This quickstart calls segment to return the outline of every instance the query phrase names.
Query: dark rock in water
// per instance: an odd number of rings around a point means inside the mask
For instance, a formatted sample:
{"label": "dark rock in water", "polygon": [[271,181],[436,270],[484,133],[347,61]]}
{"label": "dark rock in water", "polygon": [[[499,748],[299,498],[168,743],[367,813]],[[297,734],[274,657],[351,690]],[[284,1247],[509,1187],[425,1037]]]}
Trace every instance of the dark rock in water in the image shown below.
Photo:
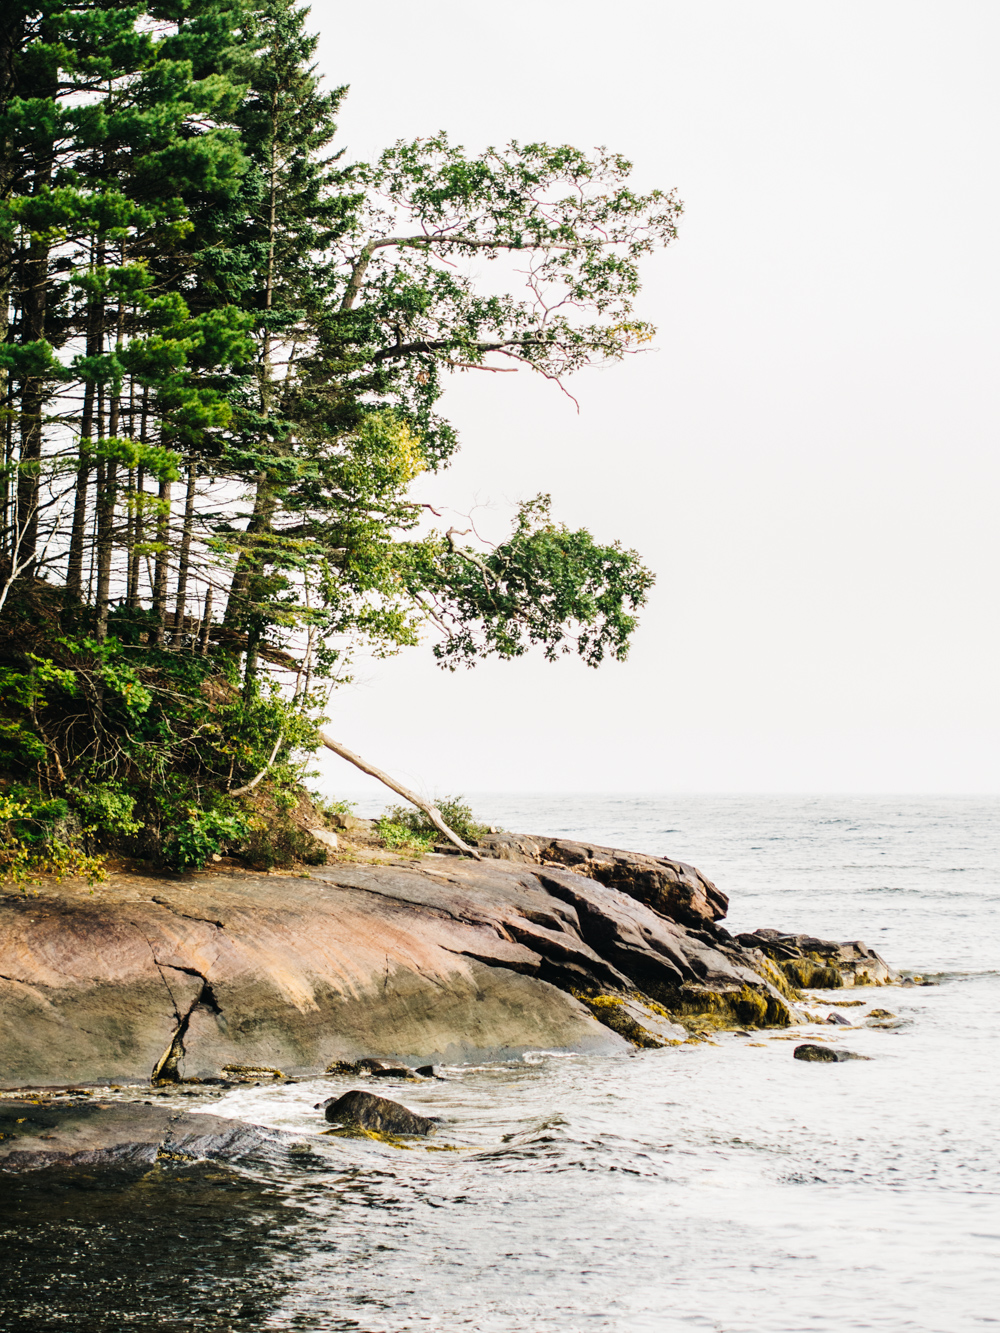
{"label": "dark rock in water", "polygon": [[38,1100],[4,1100],[0,1104],[0,1171],[19,1172],[51,1167],[122,1166],[211,1158],[231,1161],[259,1154],[269,1148],[288,1151],[293,1140],[282,1132],[208,1114],[189,1114],[142,1102],[111,1102],[55,1103]]}
{"label": "dark rock in water", "polygon": [[358,1062],[360,1069],[366,1070],[374,1077],[385,1077],[412,1078],[415,1072],[408,1066],[389,1061],[372,1058],[365,1058]]}
{"label": "dark rock in water", "polygon": [[795,1059],[812,1062],[843,1062],[851,1060],[866,1060],[870,1058],[855,1053],[815,1044],[802,1044],[795,1048],[793,1054]]}
{"label": "dark rock in water", "polygon": [[832,1048],[811,1044],[803,1044],[796,1047],[793,1053],[794,1059],[815,1062],[839,1062],[841,1057],[839,1052]]}
{"label": "dark rock in water", "polygon": [[380,1134],[395,1135],[426,1135],[432,1133],[436,1127],[436,1120],[413,1113],[400,1104],[361,1090],[353,1090],[325,1106],[325,1117],[328,1122],[357,1127]]}
{"label": "dark rock in water", "polygon": [[746,949],[757,949],[778,966],[792,986],[799,988],[836,989],[846,986],[886,985],[897,980],[897,975],[876,952],[860,941],[835,942],[800,934],[784,934],[774,929],[759,929],[755,932],[740,934],[735,938]]}
{"label": "dark rock in water", "polygon": [[409,1066],[390,1061],[374,1058],[365,1058],[355,1062],[335,1061],[326,1068],[325,1073],[358,1077],[381,1077],[414,1078],[414,1072]]}
{"label": "dark rock in water", "polygon": [[827,1017],[826,1022],[832,1025],[852,1026],[850,1020],[844,1016],[835,1012],[831,1012]]}
{"label": "dark rock in water", "polygon": [[442,1076],[438,1073],[436,1065],[428,1064],[417,1068],[414,1072],[419,1076],[427,1078],[432,1078],[441,1079]]}

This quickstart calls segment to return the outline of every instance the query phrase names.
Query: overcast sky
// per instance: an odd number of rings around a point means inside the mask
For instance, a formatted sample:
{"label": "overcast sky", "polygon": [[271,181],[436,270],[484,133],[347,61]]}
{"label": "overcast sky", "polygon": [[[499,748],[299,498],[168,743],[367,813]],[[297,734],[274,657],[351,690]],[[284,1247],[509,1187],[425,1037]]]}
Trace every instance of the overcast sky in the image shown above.
{"label": "overcast sky", "polygon": [[[1000,234],[998,169],[1000,4],[909,0],[618,0],[509,0],[500,7],[448,0],[349,5],[322,0],[312,8],[328,78],[351,85],[339,141],[350,158],[369,158],[388,142],[444,129],[471,149],[516,138],[606,145],[631,157],[640,186],[676,187],[686,206],[677,242],[647,263],[640,312],[659,327],[653,351],[571,381],[582,410],[531,374],[456,376],[443,404],[463,436],[460,460],[425,490],[441,503],[502,518],[516,499],[551,490],[558,518],[638,548],[659,579],[626,663],[589,671],[573,661],[492,663],[453,675],[439,671],[426,648],[365,666],[357,683],[334,695],[330,730],[349,746],[425,792],[530,791],[997,792],[1000,788],[997,596],[997,326],[1000,319]],[[332,757],[323,759],[327,789],[360,790],[359,775]]]}

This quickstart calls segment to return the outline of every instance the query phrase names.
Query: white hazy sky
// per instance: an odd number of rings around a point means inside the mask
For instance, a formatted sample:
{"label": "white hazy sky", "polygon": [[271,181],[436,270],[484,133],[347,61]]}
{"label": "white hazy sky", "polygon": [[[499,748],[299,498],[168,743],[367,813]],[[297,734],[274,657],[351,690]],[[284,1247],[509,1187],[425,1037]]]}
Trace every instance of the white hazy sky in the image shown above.
{"label": "white hazy sky", "polygon": [[[551,490],[558,518],[638,548],[659,578],[627,663],[589,671],[574,661],[491,663],[452,676],[435,668],[428,648],[365,666],[356,684],[334,695],[331,731],[345,743],[423,791],[655,791],[1000,792],[997,596],[997,337],[1000,314],[999,6],[995,0],[618,0],[510,0],[498,7],[453,0],[381,0],[376,7],[319,0],[312,13],[328,78],[351,85],[339,140],[350,158],[367,158],[392,141],[444,129],[471,149],[516,138],[608,146],[631,157],[640,186],[676,187],[687,206],[678,242],[647,264],[640,311],[659,327],[654,351],[572,381],[581,409],[531,374],[457,376],[443,404],[463,436],[461,458],[425,495],[460,511],[489,504],[498,522],[515,499]],[[359,790],[358,774],[329,756],[324,787]]]}

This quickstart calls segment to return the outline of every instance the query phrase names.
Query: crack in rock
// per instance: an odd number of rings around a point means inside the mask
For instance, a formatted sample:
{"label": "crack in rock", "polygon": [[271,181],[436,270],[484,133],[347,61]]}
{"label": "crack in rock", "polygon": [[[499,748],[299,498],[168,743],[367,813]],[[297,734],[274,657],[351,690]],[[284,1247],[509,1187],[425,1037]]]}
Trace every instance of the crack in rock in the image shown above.
{"label": "crack in rock", "polygon": [[226,929],[223,922],[216,920],[192,915],[181,911],[167,900],[154,895],[151,899],[151,901],[166,908],[174,914],[184,919],[186,919],[212,925],[218,929],[222,930]]}
{"label": "crack in rock", "polygon": [[[150,1077],[150,1082],[180,1082],[178,1066],[185,1053],[184,1041],[193,1014],[199,1009],[204,1009],[221,1017],[222,1012],[210,982],[203,974],[195,969],[166,964],[174,970],[200,979],[202,983],[200,991],[183,1016],[175,1009],[178,1024],[165,1051],[154,1067]],[[162,969],[154,955],[154,962],[162,974]],[[164,978],[169,993],[169,986]]]}

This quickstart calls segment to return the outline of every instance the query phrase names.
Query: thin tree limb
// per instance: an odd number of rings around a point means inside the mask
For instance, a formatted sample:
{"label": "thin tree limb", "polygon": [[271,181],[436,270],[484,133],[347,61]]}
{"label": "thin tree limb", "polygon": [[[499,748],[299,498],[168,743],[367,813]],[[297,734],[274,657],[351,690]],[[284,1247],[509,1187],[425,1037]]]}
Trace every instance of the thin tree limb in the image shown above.
{"label": "thin tree limb", "polygon": [[481,853],[470,847],[453,831],[445,823],[438,809],[398,783],[382,771],[367,762],[331,738],[324,732],[319,733],[323,745],[367,774],[377,779],[405,800],[425,813],[433,825],[461,851],[481,861]]}
{"label": "thin tree limb", "polygon": [[257,786],[273,765],[279,749],[284,739],[283,729],[279,734],[267,764],[249,783],[228,793],[233,797],[247,794]]}

